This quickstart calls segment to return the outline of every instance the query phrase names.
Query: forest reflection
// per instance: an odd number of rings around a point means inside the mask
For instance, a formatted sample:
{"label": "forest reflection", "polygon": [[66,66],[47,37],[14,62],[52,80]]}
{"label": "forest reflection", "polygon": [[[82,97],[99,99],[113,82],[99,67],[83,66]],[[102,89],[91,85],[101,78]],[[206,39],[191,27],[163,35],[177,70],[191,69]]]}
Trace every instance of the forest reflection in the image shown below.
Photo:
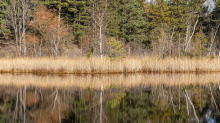
{"label": "forest reflection", "polygon": [[25,75],[18,75],[4,74],[0,76],[5,78],[0,80],[0,122],[18,123],[60,123],[85,122],[100,123],[133,122],[147,122],[151,123],[158,122],[220,122],[220,114],[219,110],[220,106],[220,91],[219,74],[152,74],[110,75],[104,75],[76,76],[72,75],[60,76],[47,76]]}

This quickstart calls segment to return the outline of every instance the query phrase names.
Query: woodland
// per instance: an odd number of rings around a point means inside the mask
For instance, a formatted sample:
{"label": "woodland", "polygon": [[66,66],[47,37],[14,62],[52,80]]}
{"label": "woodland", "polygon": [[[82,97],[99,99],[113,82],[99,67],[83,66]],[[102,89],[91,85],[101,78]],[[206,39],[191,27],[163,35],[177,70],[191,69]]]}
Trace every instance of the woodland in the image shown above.
{"label": "woodland", "polygon": [[163,57],[190,56],[188,57],[218,56],[220,47],[219,38],[220,34],[219,29],[220,22],[219,21],[220,2],[211,0],[159,0],[155,1],[133,0],[47,0],[0,0],[0,57],[19,57],[66,56],[70,57],[79,56],[103,56],[114,57],[118,56],[121,58],[127,56],[141,56],[151,54]]}

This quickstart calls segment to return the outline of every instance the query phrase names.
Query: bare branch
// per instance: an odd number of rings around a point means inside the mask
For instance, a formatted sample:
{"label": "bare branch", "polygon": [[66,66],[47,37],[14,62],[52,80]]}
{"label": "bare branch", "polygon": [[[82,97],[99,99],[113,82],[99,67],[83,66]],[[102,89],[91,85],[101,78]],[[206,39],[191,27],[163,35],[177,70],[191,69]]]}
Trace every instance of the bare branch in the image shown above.
{"label": "bare branch", "polygon": [[194,34],[195,30],[196,27],[199,20],[199,15],[198,15],[196,23],[194,25],[193,31],[191,35],[191,36],[187,42],[184,50],[186,51],[191,40]]}

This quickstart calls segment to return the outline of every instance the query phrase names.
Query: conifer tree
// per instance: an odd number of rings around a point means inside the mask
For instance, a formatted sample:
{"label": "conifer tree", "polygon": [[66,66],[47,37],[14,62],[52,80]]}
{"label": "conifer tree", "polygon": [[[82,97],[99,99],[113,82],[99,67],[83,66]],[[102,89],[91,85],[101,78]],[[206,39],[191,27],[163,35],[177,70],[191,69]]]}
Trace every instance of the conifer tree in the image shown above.
{"label": "conifer tree", "polygon": [[220,13],[220,1],[217,1],[216,6],[216,7],[212,13],[211,15],[213,16],[213,20],[218,21],[220,20],[220,15],[219,17]]}
{"label": "conifer tree", "polygon": [[111,52],[113,53],[111,57],[110,55],[111,59],[120,59],[125,58],[125,54],[126,50],[123,49],[119,43],[121,42],[117,41],[113,38],[111,38],[111,40],[106,44],[111,47]]}
{"label": "conifer tree", "polygon": [[181,31],[182,31],[186,28],[185,23],[186,23],[186,19],[188,8],[187,4],[188,2],[184,0],[170,0],[168,3],[170,13],[169,16],[170,20],[172,25],[175,25],[176,29],[176,30]]}
{"label": "conifer tree", "polygon": [[175,25],[177,31],[186,33],[185,32],[187,22],[188,24],[193,22],[193,21],[196,17],[197,19],[198,14],[201,13],[202,9],[202,4],[206,1],[202,0],[192,0],[188,1],[184,0],[170,0],[168,3],[169,9],[171,13],[170,14],[170,18],[172,25]]}
{"label": "conifer tree", "polygon": [[198,56],[207,55],[208,51],[209,51],[208,48],[208,39],[205,35],[201,29],[200,28],[199,32],[196,33],[195,36],[193,44],[193,47],[191,51],[194,56]]}
{"label": "conifer tree", "polygon": [[[89,19],[88,14],[86,10],[86,3],[83,1],[78,1],[74,4],[76,5],[77,13],[76,11],[73,17],[72,17],[74,21],[74,33],[73,33],[75,37],[75,40],[79,41],[83,39],[85,35],[85,30],[87,27],[88,26],[87,23]],[[72,16],[71,12],[70,14],[69,12],[69,16]]]}
{"label": "conifer tree", "polygon": [[149,7],[151,8],[147,8],[145,9],[149,9],[148,15],[149,21],[150,19],[150,24],[152,29],[158,26],[162,26],[166,28],[169,27],[170,27],[171,23],[170,15],[171,13],[167,4],[168,3],[163,0],[159,0],[158,2],[157,0],[157,4],[152,6],[147,6],[145,7]]}
{"label": "conifer tree", "polygon": [[147,4],[145,7],[147,11],[149,20],[150,20],[151,29],[150,33],[151,45],[153,49],[153,51],[155,51],[160,55],[162,56],[163,55],[169,50],[171,49],[172,42],[170,37],[170,41],[169,38],[170,32],[172,36],[172,27],[170,15],[171,13],[169,9],[169,7],[166,1],[162,0],[158,0],[156,4],[155,5],[151,5]]}
{"label": "conifer tree", "polygon": [[108,21],[107,29],[107,33],[109,36],[118,37],[119,32],[118,17],[118,10],[119,4],[118,0],[112,0],[108,2],[108,8],[109,16],[107,17]]}
{"label": "conifer tree", "polygon": [[11,37],[11,31],[8,27],[8,22],[6,17],[5,16],[5,9],[6,11],[5,7],[7,6],[7,1],[0,1],[0,38],[2,36],[7,39],[10,35]]}
{"label": "conifer tree", "polygon": [[148,32],[149,24],[144,12],[144,11],[141,7],[141,6],[137,1],[133,0],[120,0],[120,5],[118,13],[119,13],[119,17],[120,34],[119,33],[120,38],[124,39],[127,41],[133,41],[136,39],[138,39],[144,42],[146,42],[148,39],[148,35],[147,37]]}

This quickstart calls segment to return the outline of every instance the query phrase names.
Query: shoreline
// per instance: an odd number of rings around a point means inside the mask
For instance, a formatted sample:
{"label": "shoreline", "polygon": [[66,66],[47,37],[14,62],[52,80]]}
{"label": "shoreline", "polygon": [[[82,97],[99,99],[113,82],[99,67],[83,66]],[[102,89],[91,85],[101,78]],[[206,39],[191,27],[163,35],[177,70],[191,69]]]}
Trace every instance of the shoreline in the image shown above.
{"label": "shoreline", "polygon": [[54,71],[50,71],[40,70],[32,71],[18,70],[6,71],[0,70],[0,74],[32,74],[36,75],[40,74],[39,75],[43,74],[47,75],[64,74],[69,75],[67,74],[72,75],[72,74],[77,75],[103,75],[120,74],[142,74],[140,73],[147,74],[203,74],[216,73],[220,73],[220,71],[210,71],[206,70],[208,71],[203,70],[199,71],[201,70],[195,71],[143,71],[127,72],[78,72],[80,71],[72,72],[68,72]]}

